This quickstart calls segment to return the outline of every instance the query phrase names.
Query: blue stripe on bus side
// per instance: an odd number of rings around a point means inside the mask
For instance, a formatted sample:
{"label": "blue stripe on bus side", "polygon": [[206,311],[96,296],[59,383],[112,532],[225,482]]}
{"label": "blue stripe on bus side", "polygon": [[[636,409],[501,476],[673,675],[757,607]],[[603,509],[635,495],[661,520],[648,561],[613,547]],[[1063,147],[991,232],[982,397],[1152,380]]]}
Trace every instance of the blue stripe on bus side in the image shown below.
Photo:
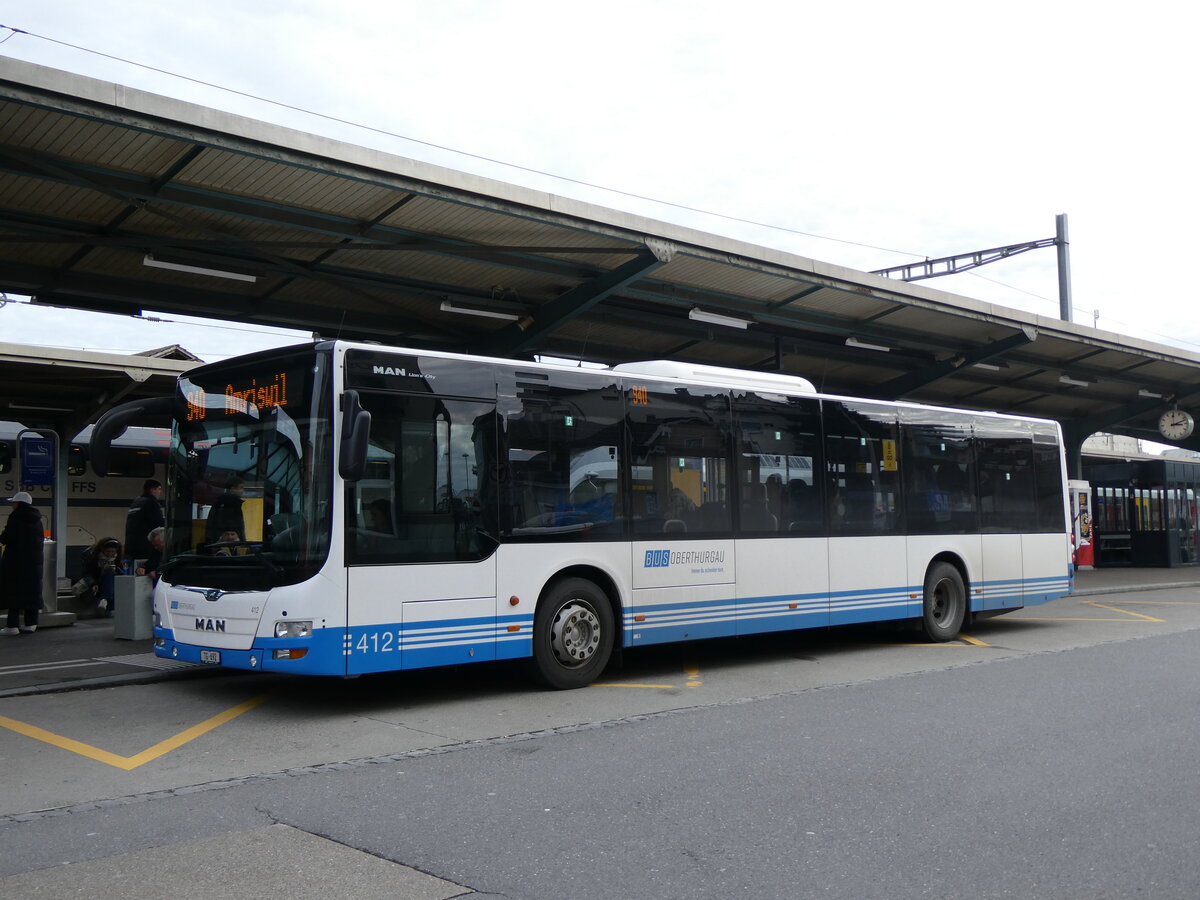
{"label": "blue stripe on bus side", "polygon": [[[176,642],[171,629],[155,628],[154,635],[165,643],[155,649],[156,656],[199,664],[201,649],[219,649],[222,665],[233,668],[325,675],[336,675],[431,667],[489,660],[525,658],[532,654],[532,614],[357,626],[346,629],[318,629],[309,640],[256,638],[251,651],[210,648]],[[733,599],[627,608],[622,623],[626,646],[905,618],[920,613],[919,587],[909,586]],[[987,581],[980,584],[990,609],[1013,608],[1046,602],[1068,593],[1071,582],[1069,573],[1057,576]],[[271,650],[306,646],[310,652],[299,660],[272,660]]]}
{"label": "blue stripe on bus side", "polygon": [[742,635],[828,626],[829,614],[827,597],[822,594],[805,594],[767,597],[745,598],[739,602],[737,632]]}
{"label": "blue stripe on bus side", "polygon": [[737,602],[728,598],[694,603],[672,603],[626,609],[623,618],[626,646],[728,636],[736,634]]}
{"label": "blue stripe on bus side", "polygon": [[1071,591],[1071,581],[1070,572],[1054,576],[1044,576],[1026,579],[998,579],[982,583],[984,603],[986,609],[1011,609],[1029,605],[1038,605],[1065,595]]}
{"label": "blue stripe on bus side", "polygon": [[863,590],[830,592],[830,625],[849,624],[909,617],[916,614],[910,595],[921,591],[908,586],[900,586]]}
{"label": "blue stripe on bus side", "polygon": [[[656,643],[725,635],[759,633],[779,630],[892,620],[920,615],[922,586],[905,586],[751,598],[733,600],[726,598],[695,603],[675,603],[628,609],[622,620],[628,645]],[[984,597],[992,608],[1017,608],[1054,599],[1067,593],[1070,588],[1069,575],[1024,579],[1006,579],[980,583],[983,593],[975,596],[972,609],[981,609]]]}

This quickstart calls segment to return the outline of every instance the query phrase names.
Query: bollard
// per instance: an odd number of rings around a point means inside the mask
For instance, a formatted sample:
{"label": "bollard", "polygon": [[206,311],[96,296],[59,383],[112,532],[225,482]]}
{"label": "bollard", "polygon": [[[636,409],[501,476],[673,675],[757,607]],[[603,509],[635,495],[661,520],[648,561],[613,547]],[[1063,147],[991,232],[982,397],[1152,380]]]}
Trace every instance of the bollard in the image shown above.
{"label": "bollard", "polygon": [[46,539],[43,543],[43,571],[41,588],[44,611],[49,614],[57,613],[58,609],[57,588],[57,552],[56,541]]}
{"label": "bollard", "polygon": [[152,588],[151,579],[147,576],[118,575],[115,580],[116,611],[115,609],[113,638],[128,640],[146,640],[152,638]]}

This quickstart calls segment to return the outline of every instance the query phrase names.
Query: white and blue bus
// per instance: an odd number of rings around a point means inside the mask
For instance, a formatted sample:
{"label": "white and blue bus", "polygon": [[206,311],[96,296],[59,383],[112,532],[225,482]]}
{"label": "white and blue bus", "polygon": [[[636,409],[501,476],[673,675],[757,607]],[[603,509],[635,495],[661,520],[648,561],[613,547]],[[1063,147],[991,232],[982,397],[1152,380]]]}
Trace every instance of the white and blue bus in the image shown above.
{"label": "white and blue bus", "polygon": [[[167,469],[167,562],[154,596],[157,655],[242,669],[341,676],[496,660],[527,659],[536,676],[555,689],[584,686],[597,678],[617,648],[855,623],[913,620],[933,642],[953,639],[967,620],[1049,601],[1071,589],[1065,467],[1061,431],[1054,421],[819,394],[805,378],[660,362],[594,369],[399,349],[336,341],[266,352],[193,369],[155,409],[172,409],[175,423]],[[113,410],[96,425],[92,456],[148,406],[143,401]]]}

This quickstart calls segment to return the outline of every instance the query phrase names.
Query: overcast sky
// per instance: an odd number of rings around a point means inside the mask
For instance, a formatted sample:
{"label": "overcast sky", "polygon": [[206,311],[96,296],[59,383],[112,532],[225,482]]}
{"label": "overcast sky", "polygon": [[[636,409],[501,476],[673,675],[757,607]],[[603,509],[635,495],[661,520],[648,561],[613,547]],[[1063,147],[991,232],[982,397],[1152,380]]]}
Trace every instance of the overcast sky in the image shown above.
{"label": "overcast sky", "polygon": [[[1076,321],[1200,351],[1194,254],[1200,183],[1196,171],[1195,46],[1200,7],[1149,0],[1132,4],[1010,0],[1002,5],[958,2],[626,0],[587,3],[564,0],[398,0],[164,3],[160,0],[41,0],[4,9],[0,24],[30,33],[0,32],[0,53],[475,173],[865,270],[1054,236],[1055,214],[1068,213]],[[131,351],[178,342],[208,360],[308,336],[151,322],[79,312],[35,310],[17,299],[0,308],[0,340]],[[928,285],[1049,316],[1058,316],[1056,257],[1051,247]],[[196,80],[367,127],[359,128],[197,84]]]}

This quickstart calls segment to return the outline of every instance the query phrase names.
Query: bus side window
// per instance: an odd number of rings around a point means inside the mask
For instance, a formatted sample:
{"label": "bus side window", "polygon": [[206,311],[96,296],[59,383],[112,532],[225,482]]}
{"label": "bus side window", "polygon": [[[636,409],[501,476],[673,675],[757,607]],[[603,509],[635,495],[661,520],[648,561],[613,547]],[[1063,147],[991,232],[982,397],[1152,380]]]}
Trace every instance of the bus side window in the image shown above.
{"label": "bus side window", "polygon": [[993,420],[980,416],[975,424],[979,482],[980,531],[995,533],[1016,533],[1027,530],[1036,519],[1036,495],[1034,482],[1032,428],[1031,424]]}
{"label": "bus side window", "polygon": [[825,454],[829,495],[827,499],[831,531],[836,534],[878,534],[901,533],[903,527],[900,502],[899,463],[896,457],[898,442],[898,425],[894,409],[876,404],[854,401],[825,401]]}
{"label": "bus side window", "polygon": [[7,442],[0,442],[0,474],[7,474],[12,471],[13,459],[13,453],[11,445]]}
{"label": "bus side window", "polygon": [[501,388],[501,393],[512,396],[504,411],[504,452],[509,476],[505,491],[511,523],[506,522],[505,532],[522,540],[579,540],[610,539],[624,534],[624,515],[618,483],[620,464],[621,395],[615,383],[593,387],[595,377],[578,373],[558,373],[547,379],[537,373],[516,372],[512,384]]}
{"label": "bus side window", "polygon": [[732,430],[729,391],[696,386],[685,388],[651,385],[626,407],[629,434],[633,451],[632,481],[634,508],[634,531],[638,534],[703,534],[710,537],[732,536],[731,483],[733,477]]}
{"label": "bus side window", "polygon": [[67,472],[70,477],[80,477],[86,474],[87,466],[87,460],[86,451],[84,447],[80,445],[71,445],[69,452]]}

